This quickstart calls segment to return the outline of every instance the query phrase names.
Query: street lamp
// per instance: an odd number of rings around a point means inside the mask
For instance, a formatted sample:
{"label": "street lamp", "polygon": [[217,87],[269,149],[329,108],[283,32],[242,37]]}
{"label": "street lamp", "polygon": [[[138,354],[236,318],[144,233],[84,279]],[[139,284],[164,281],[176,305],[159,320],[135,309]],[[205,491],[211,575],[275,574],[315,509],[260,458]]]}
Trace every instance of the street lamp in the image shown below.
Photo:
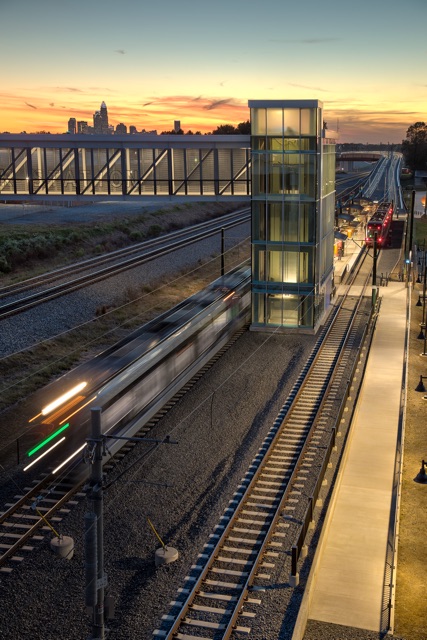
{"label": "street lamp", "polygon": [[415,391],[420,392],[425,392],[425,387],[423,381],[423,379],[427,379],[427,376],[424,376],[420,375],[420,379],[418,384],[416,388],[415,387]]}
{"label": "street lamp", "polygon": [[426,464],[427,464],[423,459],[422,462],[420,470],[416,477],[415,476],[414,481],[419,483],[426,484],[427,484]]}
{"label": "street lamp", "polygon": [[[424,339],[425,341],[425,323],[426,317],[425,319],[426,303],[426,284],[427,266],[425,263],[424,265],[423,290],[423,295],[422,293],[423,300],[422,304],[423,308],[422,315],[422,321],[420,324],[420,328],[421,326],[420,332],[418,336],[418,339]],[[424,346],[424,352],[426,351],[425,344]]]}

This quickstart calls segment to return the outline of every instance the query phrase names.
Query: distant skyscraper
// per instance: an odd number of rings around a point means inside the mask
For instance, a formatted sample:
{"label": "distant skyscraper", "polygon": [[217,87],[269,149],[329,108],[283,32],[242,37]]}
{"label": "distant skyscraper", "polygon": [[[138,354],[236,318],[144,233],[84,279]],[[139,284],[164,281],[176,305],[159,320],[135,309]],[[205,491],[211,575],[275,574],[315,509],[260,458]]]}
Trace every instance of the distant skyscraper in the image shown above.
{"label": "distant skyscraper", "polygon": [[108,121],[108,113],[106,105],[104,101],[101,104],[100,110],[94,113],[93,118],[94,132],[97,134],[109,134],[110,132]]}
{"label": "distant skyscraper", "polygon": [[134,125],[130,125],[129,129],[129,133],[131,134],[135,134],[137,133],[137,129]]}
{"label": "distant skyscraper", "polygon": [[127,128],[125,124],[124,123],[120,123],[116,125],[116,130],[114,131],[118,134],[127,134]]}
{"label": "distant skyscraper", "polygon": [[180,122],[181,121],[174,121],[174,132],[177,134],[181,127]]}
{"label": "distant skyscraper", "polygon": [[93,123],[94,131],[97,135],[102,133],[102,129],[101,116],[99,111],[96,111],[93,116]]}
{"label": "distant skyscraper", "polygon": [[70,118],[68,121],[68,133],[73,134],[77,133],[76,132],[76,119],[74,118]]}
{"label": "distant skyscraper", "polygon": [[104,134],[108,134],[109,132],[108,117],[108,113],[106,105],[104,101],[101,103],[100,112],[101,123],[102,133]]}

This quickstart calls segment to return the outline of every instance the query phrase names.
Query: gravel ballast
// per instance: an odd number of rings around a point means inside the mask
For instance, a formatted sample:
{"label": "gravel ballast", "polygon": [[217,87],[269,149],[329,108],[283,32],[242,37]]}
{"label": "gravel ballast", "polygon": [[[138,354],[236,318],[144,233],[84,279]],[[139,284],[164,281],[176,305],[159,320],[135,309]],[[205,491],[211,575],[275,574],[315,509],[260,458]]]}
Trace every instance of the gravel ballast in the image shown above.
{"label": "gravel ballast", "polygon": [[[147,445],[138,445],[108,479],[117,478],[105,493],[105,568],[116,605],[116,618],[109,623],[110,631],[108,637],[121,640],[149,639],[160,623],[161,616],[169,613],[170,605],[219,520],[251,463],[317,339],[313,336],[289,335],[269,335],[247,332],[157,426],[153,435],[160,438],[169,433],[178,444],[162,445],[150,453]],[[91,630],[90,618],[84,606],[84,518],[89,506],[84,498],[56,528],[64,535],[73,536],[76,545],[73,560],[60,560],[49,550],[50,532],[44,532],[44,541],[8,576],[0,575],[0,596],[4,612],[0,626],[0,638],[16,638],[41,640],[89,638]],[[257,610],[256,633],[250,636],[256,640],[284,640],[291,637],[292,626],[304,588],[290,589],[284,558],[283,569],[278,565],[274,582]],[[304,640],[374,640],[379,634],[310,621]],[[147,522],[149,516],[163,540],[179,550],[179,560],[171,565],[155,568],[154,554],[159,544]],[[4,482],[0,494],[10,496],[22,492],[26,480],[20,475]],[[18,333],[11,324],[10,338],[26,333],[24,324]],[[77,292],[74,309],[84,308]],[[60,325],[69,314],[58,315]],[[110,287],[106,288],[100,295],[103,300]],[[40,331],[44,330],[44,316],[40,321]],[[133,464],[132,468],[120,477],[121,472]]]}
{"label": "gravel ballast", "polygon": [[[162,615],[168,613],[170,603],[209,537],[256,453],[316,341],[313,336],[266,335],[247,332],[237,342],[158,424],[153,435],[160,438],[168,434],[179,444],[162,445],[143,458],[144,445],[139,445],[117,469],[117,474],[141,457],[135,465],[105,492],[105,568],[117,606],[116,617],[110,624],[110,637],[119,639],[150,638]],[[84,544],[83,535],[84,515],[88,508],[84,499],[59,526],[60,533],[73,537],[76,545],[74,556],[70,561],[59,560],[49,549],[50,532],[45,534],[45,541],[8,576],[1,578],[1,599],[7,615],[5,636],[48,640],[59,637],[69,640],[89,637],[90,621],[84,606]],[[153,556],[159,544],[147,523],[148,516],[164,541],[179,550],[180,557],[176,563],[156,569]],[[269,618],[266,639],[279,637]],[[23,479],[17,479],[17,490],[22,487]],[[280,627],[280,612],[275,618]]]}

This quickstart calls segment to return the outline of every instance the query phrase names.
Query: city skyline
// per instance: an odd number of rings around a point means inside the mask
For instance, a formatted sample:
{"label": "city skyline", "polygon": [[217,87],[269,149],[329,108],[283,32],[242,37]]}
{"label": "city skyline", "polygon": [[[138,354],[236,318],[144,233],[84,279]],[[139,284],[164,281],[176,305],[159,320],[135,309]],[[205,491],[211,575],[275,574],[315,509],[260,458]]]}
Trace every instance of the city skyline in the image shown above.
{"label": "city skyline", "polygon": [[[164,0],[151,6],[138,5],[131,0],[123,0],[119,7],[109,0],[102,3],[63,2],[59,6],[51,0],[41,0],[36,6],[28,0],[19,0],[2,8],[0,55],[11,62],[2,69],[3,80],[0,95],[0,131],[66,133],[69,117],[90,121],[103,100],[108,106],[110,123],[115,126],[121,122],[141,130],[171,131],[175,120],[180,120],[182,129],[208,133],[222,124],[237,124],[249,119],[248,99],[320,99],[324,104],[324,117],[330,129],[340,128],[340,142],[401,143],[410,124],[426,120],[427,85],[424,80],[424,69],[427,52],[423,27],[427,12],[424,0],[408,0],[404,5],[396,0],[381,4],[360,0],[356,8],[338,0],[325,0],[321,6],[314,0],[307,0],[298,7],[278,0],[266,0],[260,5],[252,0],[218,0],[213,8],[188,0],[179,4]],[[405,26],[410,23],[411,37]]]}

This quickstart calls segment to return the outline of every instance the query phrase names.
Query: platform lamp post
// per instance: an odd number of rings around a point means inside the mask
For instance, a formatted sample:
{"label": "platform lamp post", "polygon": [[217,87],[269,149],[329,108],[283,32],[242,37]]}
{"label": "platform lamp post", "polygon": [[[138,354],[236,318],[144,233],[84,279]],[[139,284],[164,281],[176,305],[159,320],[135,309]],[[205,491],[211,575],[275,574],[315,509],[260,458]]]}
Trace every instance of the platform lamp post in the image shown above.
{"label": "platform lamp post", "polygon": [[410,215],[409,232],[409,240],[407,244],[405,243],[406,252],[406,256],[408,259],[410,255],[412,250],[413,228],[414,215],[415,195],[415,190],[412,190],[411,197]]}
{"label": "platform lamp post", "polygon": [[[425,339],[426,319],[425,311],[426,313],[426,285],[427,265],[424,264],[423,287],[423,292],[422,296],[423,300],[422,304],[423,308],[422,315],[422,321],[420,324],[420,332],[417,339]],[[424,352],[426,350],[424,345]]]}

